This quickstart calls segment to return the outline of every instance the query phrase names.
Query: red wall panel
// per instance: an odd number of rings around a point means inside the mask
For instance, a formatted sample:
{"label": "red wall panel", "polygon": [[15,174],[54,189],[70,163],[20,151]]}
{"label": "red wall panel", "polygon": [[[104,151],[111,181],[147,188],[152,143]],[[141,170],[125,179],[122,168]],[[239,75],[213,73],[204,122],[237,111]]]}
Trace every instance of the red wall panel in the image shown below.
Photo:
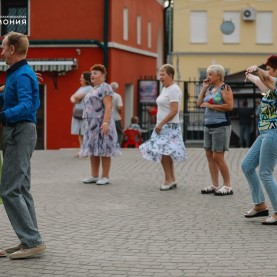
{"label": "red wall panel", "polygon": [[31,5],[30,10],[31,32],[30,39],[95,39],[102,40],[103,29],[104,1],[102,0],[78,0],[80,1],[72,0],[37,0],[33,1],[29,1]]}
{"label": "red wall panel", "polygon": [[[59,41],[60,46],[56,44],[42,45],[36,45],[31,44],[28,55],[28,59],[78,59],[78,68],[68,72],[62,77],[53,72],[43,72],[45,91],[45,126],[47,149],[53,149],[79,147],[78,137],[70,134],[71,125],[72,107],[69,98],[79,87],[79,81],[81,73],[88,70],[94,63],[103,63],[103,49],[94,45],[86,46],[80,44],[82,40],[93,40],[104,41],[104,21],[109,19],[109,27],[108,32],[109,42],[116,43],[122,46],[132,47],[133,51],[141,50],[148,51],[154,54],[157,52],[157,31],[163,27],[163,7],[155,0],[107,0],[109,7],[109,17],[104,18],[104,0],[36,0],[30,2],[30,41]],[[120,92],[124,99],[124,84],[133,84],[135,93],[134,106],[135,113],[137,113],[137,80],[144,76],[156,76],[157,62],[155,57],[133,53],[127,50],[121,50],[114,48],[108,48],[108,82],[114,81],[118,82],[121,88]],[[128,41],[123,41],[123,7],[129,8],[129,36]],[[137,46],[136,22],[138,14],[142,19],[142,44]],[[152,48],[147,47],[147,21],[152,21]],[[62,45],[63,40],[75,40],[74,45]],[[0,83],[4,83],[6,74],[0,71]],[[77,49],[81,51],[79,56]]]}

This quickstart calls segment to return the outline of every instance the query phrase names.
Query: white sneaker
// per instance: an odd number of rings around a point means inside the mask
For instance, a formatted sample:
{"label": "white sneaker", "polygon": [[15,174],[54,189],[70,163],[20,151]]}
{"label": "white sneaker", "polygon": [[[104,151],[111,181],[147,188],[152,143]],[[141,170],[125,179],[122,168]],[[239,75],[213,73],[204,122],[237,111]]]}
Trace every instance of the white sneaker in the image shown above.
{"label": "white sneaker", "polygon": [[81,181],[86,184],[93,183],[98,183],[96,182],[100,179],[98,177],[94,177],[93,176],[86,178]]}
{"label": "white sneaker", "polygon": [[98,185],[105,185],[110,183],[108,178],[104,177],[100,179],[95,183]]}

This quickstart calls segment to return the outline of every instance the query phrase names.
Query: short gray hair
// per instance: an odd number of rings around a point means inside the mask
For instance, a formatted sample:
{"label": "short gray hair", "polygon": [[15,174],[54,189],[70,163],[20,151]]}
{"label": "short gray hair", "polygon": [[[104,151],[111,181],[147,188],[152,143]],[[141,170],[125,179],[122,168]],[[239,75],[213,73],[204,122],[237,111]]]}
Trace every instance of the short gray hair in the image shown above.
{"label": "short gray hair", "polygon": [[174,79],[175,70],[173,66],[174,65],[169,64],[165,64],[161,66],[160,71],[165,71],[167,75],[171,75],[171,78]]}
{"label": "short gray hair", "polygon": [[113,90],[117,90],[119,87],[119,86],[117,82],[113,82],[110,84]]}
{"label": "short gray hair", "polygon": [[216,64],[212,65],[210,65],[207,69],[207,73],[216,73],[220,75],[220,78],[222,82],[224,79],[225,74],[225,70],[223,66]]}

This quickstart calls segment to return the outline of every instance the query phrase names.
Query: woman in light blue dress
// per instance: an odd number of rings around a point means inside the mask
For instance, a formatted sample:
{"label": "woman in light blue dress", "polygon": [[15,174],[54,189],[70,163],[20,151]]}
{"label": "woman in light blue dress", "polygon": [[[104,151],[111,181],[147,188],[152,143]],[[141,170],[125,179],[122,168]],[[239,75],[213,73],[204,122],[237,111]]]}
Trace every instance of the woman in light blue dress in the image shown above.
{"label": "woman in light blue dress", "polygon": [[[88,92],[92,91],[92,85],[90,79],[91,73],[89,72],[84,72],[81,74],[80,81],[81,86],[70,98],[70,100],[74,105],[73,111],[75,110],[74,109],[78,109],[83,110],[84,108],[84,98]],[[84,123],[82,117],[74,117],[74,112],[72,116],[71,127],[71,134],[74,135],[78,135],[80,147],[81,148],[83,142],[84,128]],[[75,156],[75,157],[79,157],[79,151]]]}

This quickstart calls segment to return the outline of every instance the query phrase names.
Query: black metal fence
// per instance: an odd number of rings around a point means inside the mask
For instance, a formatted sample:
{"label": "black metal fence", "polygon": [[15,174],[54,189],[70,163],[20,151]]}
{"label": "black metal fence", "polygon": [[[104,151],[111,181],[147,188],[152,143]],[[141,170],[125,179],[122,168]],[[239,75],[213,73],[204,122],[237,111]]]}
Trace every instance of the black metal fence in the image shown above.
{"label": "black metal fence", "polygon": [[[180,118],[183,129],[183,138],[186,143],[199,143],[203,142],[204,111],[204,109],[197,107],[196,102],[202,86],[202,82],[192,81],[182,81],[178,83],[183,92],[183,101],[180,114]],[[243,102],[247,101],[249,109],[252,109],[252,120],[250,128],[250,137],[251,145],[257,135],[257,117],[256,115],[259,102],[262,96],[261,92],[257,89],[255,85],[249,82],[228,82],[233,92],[234,98],[234,108],[230,115],[232,125],[232,129],[230,145],[233,147],[237,147],[241,146],[240,139],[240,118],[241,116],[240,111],[243,107]],[[141,126],[144,131],[143,138],[145,140],[149,138],[154,128],[156,119],[155,116],[156,108],[155,99],[158,95],[160,91],[160,85],[158,80],[153,90],[153,82],[152,84],[152,96],[151,101],[140,101],[141,91],[139,93],[139,104],[138,109]],[[140,80],[138,86],[140,89]],[[151,91],[150,86],[148,91]]]}

